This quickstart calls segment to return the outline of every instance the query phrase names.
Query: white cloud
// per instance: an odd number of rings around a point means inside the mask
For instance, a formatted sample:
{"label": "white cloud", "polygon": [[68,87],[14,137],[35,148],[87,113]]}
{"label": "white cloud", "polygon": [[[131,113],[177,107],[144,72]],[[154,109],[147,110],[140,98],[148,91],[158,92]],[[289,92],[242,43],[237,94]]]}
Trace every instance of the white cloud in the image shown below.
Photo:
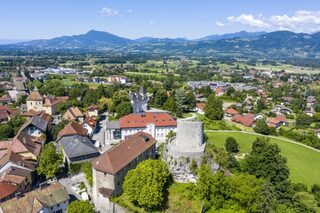
{"label": "white cloud", "polygon": [[105,17],[109,17],[118,15],[119,13],[118,11],[111,8],[104,7],[100,12],[101,16]]}
{"label": "white cloud", "polygon": [[241,14],[241,15],[237,17],[231,16],[226,19],[231,23],[239,23],[245,25],[252,26],[250,27],[263,28],[269,28],[270,26],[269,24],[264,21],[263,20],[263,16],[260,16],[256,18],[253,15],[249,14]]}
{"label": "white cloud", "polygon": [[150,21],[149,23],[150,25],[154,25],[156,23],[154,21]]}
{"label": "white cloud", "polygon": [[125,13],[132,13],[134,11],[132,9],[129,9],[125,10]]}
{"label": "white cloud", "polygon": [[234,16],[227,17],[228,24],[240,23],[240,24],[256,28],[261,28],[273,30],[288,30],[298,32],[303,32],[310,33],[320,31],[320,11],[314,11],[298,10],[291,16],[287,14],[277,15],[273,15],[269,17],[264,17],[261,13],[256,17],[251,14],[242,14],[236,17]]}
{"label": "white cloud", "polygon": [[221,27],[225,26],[225,24],[219,21],[217,21],[216,24],[217,26]]}

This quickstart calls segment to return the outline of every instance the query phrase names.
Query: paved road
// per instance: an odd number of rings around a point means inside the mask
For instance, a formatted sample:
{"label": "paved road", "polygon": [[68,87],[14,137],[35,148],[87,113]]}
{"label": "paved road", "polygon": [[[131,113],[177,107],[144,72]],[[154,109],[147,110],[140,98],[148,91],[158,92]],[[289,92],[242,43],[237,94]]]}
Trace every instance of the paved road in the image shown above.
{"label": "paved road", "polygon": [[205,132],[218,132],[241,133],[249,134],[259,136],[271,138],[276,139],[280,139],[287,142],[295,144],[301,146],[305,147],[312,150],[320,153],[320,150],[314,148],[304,144],[288,139],[280,137],[264,135],[253,132],[243,131],[224,130],[205,130]]}
{"label": "paved road", "polygon": [[101,117],[101,118],[98,124],[97,128],[96,133],[93,134],[92,139],[94,141],[99,141],[101,146],[105,146],[105,134],[106,124],[108,121],[108,116],[106,114],[102,114]]}

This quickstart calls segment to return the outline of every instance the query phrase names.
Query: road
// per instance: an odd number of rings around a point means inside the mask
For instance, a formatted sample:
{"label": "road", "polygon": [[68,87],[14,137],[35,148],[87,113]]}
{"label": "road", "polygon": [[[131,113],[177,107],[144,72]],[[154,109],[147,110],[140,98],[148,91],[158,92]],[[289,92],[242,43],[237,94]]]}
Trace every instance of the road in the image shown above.
{"label": "road", "polygon": [[105,113],[100,116],[102,118],[99,121],[97,128],[96,133],[93,134],[92,139],[92,140],[96,142],[98,141],[102,147],[105,146],[105,134],[106,124],[108,121],[108,117],[106,113]]}
{"label": "road", "polygon": [[205,132],[218,132],[241,133],[249,134],[258,136],[271,138],[276,139],[280,139],[287,142],[295,144],[301,146],[305,147],[312,150],[320,153],[320,150],[314,148],[304,144],[288,139],[280,137],[264,135],[253,132],[243,131],[224,130],[205,130]]}

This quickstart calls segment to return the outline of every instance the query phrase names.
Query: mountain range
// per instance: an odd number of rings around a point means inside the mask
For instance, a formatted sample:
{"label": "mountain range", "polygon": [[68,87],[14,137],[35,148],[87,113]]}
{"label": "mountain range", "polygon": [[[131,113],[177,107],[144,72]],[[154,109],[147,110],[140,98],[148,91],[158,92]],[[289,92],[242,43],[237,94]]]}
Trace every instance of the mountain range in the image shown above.
{"label": "mountain range", "polygon": [[145,37],[133,40],[104,32],[92,30],[85,34],[59,37],[46,40],[36,40],[12,44],[0,45],[0,50],[21,50],[19,51],[31,50],[35,51],[40,50],[74,50],[107,51],[111,53],[157,54],[164,55],[184,55],[205,56],[220,55],[262,57],[287,57],[310,58],[318,58],[320,55],[320,33],[311,34],[301,33],[296,33],[288,31],[262,32],[245,32],[245,31],[229,34],[207,36],[203,38],[194,40],[189,40],[185,38],[161,38]]}

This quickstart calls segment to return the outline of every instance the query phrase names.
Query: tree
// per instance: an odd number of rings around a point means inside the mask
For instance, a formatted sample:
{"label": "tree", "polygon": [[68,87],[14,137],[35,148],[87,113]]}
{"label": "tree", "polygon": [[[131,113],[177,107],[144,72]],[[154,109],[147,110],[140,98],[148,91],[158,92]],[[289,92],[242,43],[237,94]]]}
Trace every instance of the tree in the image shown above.
{"label": "tree", "polygon": [[273,186],[278,200],[282,203],[291,200],[294,192],[289,180],[289,170],[287,166],[287,159],[281,156],[279,147],[275,144],[270,144],[266,138],[257,138],[253,144],[251,154],[245,158],[242,165],[244,171],[248,172],[250,174],[254,175],[258,178],[262,178],[270,182]]}
{"label": "tree", "polygon": [[[177,104],[177,108],[179,108],[182,112],[186,112],[191,110],[195,107],[191,108],[189,107],[195,106],[195,99],[191,98],[191,96],[190,94],[185,92],[182,88],[181,88],[177,90],[175,94],[175,99]],[[194,104],[193,102],[194,100]]]}
{"label": "tree", "polygon": [[117,105],[121,103],[122,102],[129,102],[129,95],[127,91],[123,90],[118,90],[120,91],[115,91],[117,92],[113,93],[113,97],[112,98],[114,102],[115,105]]}
{"label": "tree", "polygon": [[261,99],[258,99],[255,107],[257,112],[261,112],[262,110],[266,109],[265,101],[264,100],[260,98]]}
{"label": "tree", "polygon": [[312,117],[311,117],[308,115],[304,113],[300,113],[302,114],[298,114],[296,120],[296,125],[299,127],[306,127],[310,125],[312,121]]}
{"label": "tree", "polygon": [[305,101],[301,98],[296,98],[292,100],[290,104],[291,104],[291,109],[296,113],[305,109]]}
{"label": "tree", "polygon": [[119,118],[129,114],[132,112],[132,108],[130,102],[121,102],[116,108],[117,117]]}
{"label": "tree", "polygon": [[87,201],[80,201],[79,200],[71,202],[67,209],[67,212],[70,213],[95,213],[94,209],[94,205]]}
{"label": "tree", "polygon": [[167,93],[166,91],[162,89],[158,89],[155,94],[154,99],[154,106],[158,108],[161,108],[164,104],[168,98]]}
{"label": "tree", "polygon": [[169,111],[175,113],[177,109],[177,105],[175,100],[174,97],[170,96],[166,101],[163,106],[164,109]]}
{"label": "tree", "polygon": [[124,195],[128,197],[131,202],[138,205],[148,209],[155,209],[159,207],[164,201],[167,188],[170,181],[170,173],[167,166],[165,162],[158,160],[147,160],[142,162],[134,169],[128,172],[125,178],[123,185]]}
{"label": "tree", "polygon": [[42,151],[39,157],[38,165],[37,170],[39,174],[43,174],[44,175],[48,178],[53,178],[59,172],[60,166],[62,163],[63,162],[62,157],[62,153],[57,153],[57,152],[53,143],[52,141],[51,143],[47,144]]}
{"label": "tree", "polygon": [[227,139],[226,137],[225,146],[225,150],[226,148],[227,152],[232,153],[238,153],[239,151],[239,147],[237,142],[235,138],[233,137],[228,137]]}
{"label": "tree", "polygon": [[205,116],[213,120],[220,120],[222,119],[224,115],[223,107],[222,103],[223,104],[221,100],[216,98],[215,95],[216,94],[211,94],[209,97],[207,102],[204,108]]}
{"label": "tree", "polygon": [[311,189],[311,193],[313,194],[318,203],[318,206],[320,206],[320,186],[319,184],[316,184],[312,185]]}
{"label": "tree", "polygon": [[320,209],[316,200],[313,195],[307,192],[303,191],[304,192],[298,192],[294,195],[293,200],[293,205],[297,212],[316,212],[320,211]]}
{"label": "tree", "polygon": [[270,130],[271,131],[267,124],[265,119],[259,119],[256,123],[255,128],[254,126],[254,131],[260,134],[262,134],[266,135],[270,134]]}

